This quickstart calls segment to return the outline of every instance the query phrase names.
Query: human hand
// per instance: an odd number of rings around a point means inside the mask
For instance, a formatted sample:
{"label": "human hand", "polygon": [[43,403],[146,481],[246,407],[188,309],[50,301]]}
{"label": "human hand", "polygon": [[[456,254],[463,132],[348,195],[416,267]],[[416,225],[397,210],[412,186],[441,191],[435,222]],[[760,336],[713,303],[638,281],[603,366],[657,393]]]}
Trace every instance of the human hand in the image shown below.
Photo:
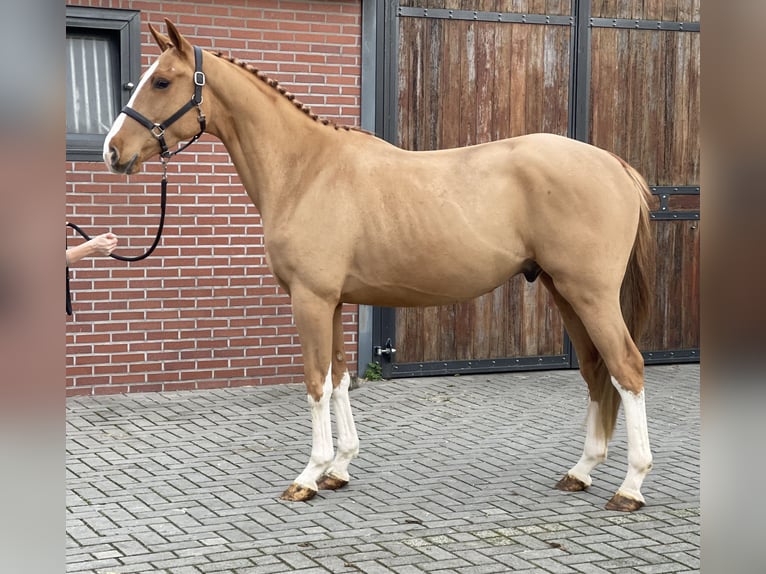
{"label": "human hand", "polygon": [[118,244],[118,237],[112,233],[110,232],[95,237],[90,240],[92,250],[96,254],[109,256]]}

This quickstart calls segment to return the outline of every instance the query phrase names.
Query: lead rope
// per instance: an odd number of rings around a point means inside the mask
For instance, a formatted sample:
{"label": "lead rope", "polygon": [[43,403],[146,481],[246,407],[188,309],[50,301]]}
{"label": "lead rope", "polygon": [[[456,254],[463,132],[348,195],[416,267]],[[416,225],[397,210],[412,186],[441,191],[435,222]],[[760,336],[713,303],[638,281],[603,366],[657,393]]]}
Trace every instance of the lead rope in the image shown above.
{"label": "lead rope", "polygon": [[[159,243],[164,226],[166,206],[167,184],[167,159],[162,159],[163,172],[161,182],[161,199],[160,204],[161,210],[158,228],[155,238],[152,244],[146,252],[138,256],[131,257],[118,255],[113,253],[108,256],[121,261],[132,262],[139,261],[148,257],[155,249]],[[73,229],[83,237],[87,241],[92,238],[78,226],[67,221],[67,226]]]}
{"label": "lead rope", "polygon": [[[133,262],[142,260],[150,256],[160,242],[161,236],[163,230],[166,210],[167,182],[167,158],[162,158],[162,166],[161,193],[160,206],[161,210],[159,223],[156,235],[152,244],[147,251],[140,255],[131,257],[119,255],[114,253],[109,254],[109,257],[120,261]],[[66,268],[66,314],[72,315],[70,280],[70,274],[69,265]],[[93,239],[76,224],[67,221],[66,225],[74,230],[87,241]]]}
{"label": "lead rope", "polygon": [[[68,261],[67,257],[66,274],[66,314],[71,316],[72,314],[71,298],[70,285],[70,275]],[[68,249],[68,237],[65,231],[65,248]]]}

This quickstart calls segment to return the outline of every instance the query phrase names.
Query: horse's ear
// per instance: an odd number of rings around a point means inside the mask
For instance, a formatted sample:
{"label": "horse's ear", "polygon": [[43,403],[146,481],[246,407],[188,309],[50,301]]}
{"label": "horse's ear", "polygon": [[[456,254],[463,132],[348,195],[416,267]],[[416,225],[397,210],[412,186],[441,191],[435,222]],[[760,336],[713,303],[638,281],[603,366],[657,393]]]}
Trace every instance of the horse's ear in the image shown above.
{"label": "horse's ear", "polygon": [[166,26],[168,30],[170,40],[179,52],[187,55],[193,53],[193,48],[189,42],[182,36],[175,26],[169,19],[165,18]]}
{"label": "horse's ear", "polygon": [[173,45],[169,38],[163,34],[153,27],[151,23],[148,24],[151,33],[162,52],[173,46]]}

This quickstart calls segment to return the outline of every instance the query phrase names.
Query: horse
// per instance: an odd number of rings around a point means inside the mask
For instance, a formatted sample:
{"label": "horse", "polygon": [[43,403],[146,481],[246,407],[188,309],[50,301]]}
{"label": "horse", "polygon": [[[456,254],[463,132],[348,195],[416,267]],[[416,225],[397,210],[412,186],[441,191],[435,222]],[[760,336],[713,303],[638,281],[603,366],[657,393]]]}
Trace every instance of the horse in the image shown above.
{"label": "horse", "polygon": [[[582,491],[592,484],[591,471],[606,458],[621,403],[627,427],[628,465],[625,479],[605,508],[632,512],[646,504],[640,488],[652,465],[645,406],[644,360],[635,343],[647,318],[654,247],[649,226],[649,190],[643,177],[621,158],[595,146],[553,134],[532,134],[460,148],[431,151],[406,151],[367,132],[321,119],[284,87],[248,63],[194,46],[166,18],[167,36],[148,24],[161,53],[143,74],[126,107],[119,113],[105,138],[103,158],[111,173],[132,174],[140,171],[143,162],[158,155],[166,162],[172,146],[209,132],[224,144],[246,191],[261,215],[268,268],[289,297],[300,342],[312,429],[311,453],[306,467],[280,496],[285,501],[307,501],[322,489],[336,490],[349,484],[349,465],[360,449],[349,397],[350,376],[345,354],[340,308],[344,303],[383,306],[433,306],[468,300],[487,293],[521,272],[529,282],[539,278],[552,295],[577,354],[580,372],[589,392],[582,457],[555,485],[562,491]],[[336,414],[337,450],[333,446],[330,406]],[[395,242],[404,249],[388,249]]]}

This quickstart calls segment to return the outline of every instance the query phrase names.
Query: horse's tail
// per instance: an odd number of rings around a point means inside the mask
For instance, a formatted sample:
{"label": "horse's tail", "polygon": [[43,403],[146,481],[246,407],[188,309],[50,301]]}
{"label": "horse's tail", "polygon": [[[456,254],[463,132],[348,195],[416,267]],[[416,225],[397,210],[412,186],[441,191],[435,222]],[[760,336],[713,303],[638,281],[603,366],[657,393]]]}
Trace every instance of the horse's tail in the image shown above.
{"label": "horse's tail", "polygon": [[[652,236],[653,232],[650,225],[649,201],[651,193],[643,177],[625,161],[615,156],[632,180],[636,190],[640,197],[640,205],[638,227],[620,292],[620,303],[624,319],[632,338],[637,345],[646,325],[650,310],[651,276],[650,272],[654,265],[655,245]],[[602,358],[600,356],[595,367],[603,383],[600,387],[600,397],[595,397],[599,404],[601,424],[607,440],[613,435],[621,399],[611,380]]]}
{"label": "horse's tail", "polygon": [[620,297],[621,307],[626,324],[633,340],[637,345],[646,326],[650,310],[650,295],[652,287],[651,274],[654,265],[655,247],[650,221],[649,201],[651,193],[643,177],[633,168],[623,161],[624,168],[633,181],[641,200],[638,226],[635,239],[626,271],[621,288]]}

